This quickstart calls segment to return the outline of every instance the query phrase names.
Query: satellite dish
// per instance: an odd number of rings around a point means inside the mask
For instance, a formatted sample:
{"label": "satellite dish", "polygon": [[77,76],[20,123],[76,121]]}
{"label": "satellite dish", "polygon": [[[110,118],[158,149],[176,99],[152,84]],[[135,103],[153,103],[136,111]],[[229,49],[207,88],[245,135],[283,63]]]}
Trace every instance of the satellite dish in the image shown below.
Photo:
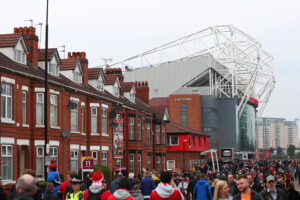
{"label": "satellite dish", "polygon": [[65,130],[62,132],[62,136],[65,137],[69,137],[71,134],[70,130]]}

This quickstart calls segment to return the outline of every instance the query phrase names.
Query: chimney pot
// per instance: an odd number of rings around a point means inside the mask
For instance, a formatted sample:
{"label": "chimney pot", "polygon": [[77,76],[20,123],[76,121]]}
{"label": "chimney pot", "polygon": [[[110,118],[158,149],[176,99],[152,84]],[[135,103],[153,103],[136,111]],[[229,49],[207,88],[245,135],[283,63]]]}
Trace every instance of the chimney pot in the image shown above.
{"label": "chimney pot", "polygon": [[16,27],[15,26],[14,31],[15,35],[17,33],[19,33],[19,29]]}
{"label": "chimney pot", "polygon": [[69,60],[72,56],[71,57],[71,52],[68,52],[68,58]]}

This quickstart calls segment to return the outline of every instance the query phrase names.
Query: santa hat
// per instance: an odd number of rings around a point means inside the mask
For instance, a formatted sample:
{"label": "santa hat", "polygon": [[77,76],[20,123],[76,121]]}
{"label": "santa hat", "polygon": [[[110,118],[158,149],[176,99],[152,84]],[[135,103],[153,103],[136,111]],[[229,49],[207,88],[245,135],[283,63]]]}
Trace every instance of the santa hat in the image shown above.
{"label": "santa hat", "polygon": [[102,187],[103,186],[102,184],[103,178],[103,174],[99,171],[98,171],[94,173],[92,177],[92,182],[93,180],[92,186],[98,186]]}
{"label": "santa hat", "polygon": [[51,168],[56,168],[57,167],[54,160],[52,160],[50,165],[48,166]]}

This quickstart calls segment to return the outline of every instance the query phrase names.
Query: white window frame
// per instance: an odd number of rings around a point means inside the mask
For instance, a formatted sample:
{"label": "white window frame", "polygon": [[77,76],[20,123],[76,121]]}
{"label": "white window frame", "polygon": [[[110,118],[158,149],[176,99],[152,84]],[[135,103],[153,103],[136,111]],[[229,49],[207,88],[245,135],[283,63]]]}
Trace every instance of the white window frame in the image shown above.
{"label": "white window frame", "polygon": [[155,128],[156,136],[156,144],[161,144],[161,140],[160,129],[160,124],[156,124]]}
{"label": "white window frame", "polygon": [[58,170],[58,147],[56,146],[50,146],[49,148],[50,152],[49,150],[50,154],[51,160],[55,160],[55,162]]}
{"label": "white window frame", "polygon": [[[43,161],[41,162],[42,164],[41,166],[42,176],[41,176],[37,174],[38,179],[39,178],[43,178],[44,176],[44,147],[40,146],[37,146],[36,149],[36,169],[38,169],[38,162],[37,160],[39,159]],[[43,150],[42,151],[41,155],[40,153],[39,155],[39,149]]]}
{"label": "white window frame", "polygon": [[130,95],[129,98],[131,102],[135,102],[135,94],[131,92],[129,95]]}
{"label": "white window frame", "polygon": [[130,117],[129,120],[129,138],[130,140],[134,140],[135,139],[135,135],[134,124],[135,117]]}
{"label": "white window frame", "polygon": [[142,121],[141,117],[136,118],[138,119],[137,122],[137,127],[138,131],[137,129],[138,136],[137,137],[139,138],[137,138],[140,142],[142,139]]}
{"label": "white window frame", "polygon": [[15,48],[13,52],[14,60],[15,61],[22,64],[26,64],[26,56],[24,52],[20,50],[16,49]]}
{"label": "white window frame", "polygon": [[108,165],[107,160],[107,155],[108,155],[107,151],[102,151],[102,160],[101,164],[104,166],[108,166],[107,163]]}
{"label": "white window frame", "polygon": [[[161,170],[161,156],[158,156],[157,154],[156,159],[156,168],[158,169],[156,169],[159,173]],[[159,159],[158,160],[158,158],[159,158]]]}
{"label": "white window frame", "polygon": [[[4,181],[8,181],[13,180],[13,168],[14,170],[13,165],[13,145],[9,145],[3,144],[1,146],[1,167],[2,180]],[[7,166],[7,167],[11,169],[11,173],[9,177],[8,178],[8,179],[3,178],[4,172],[2,170],[5,166],[3,163],[4,159],[2,158],[11,158],[11,160],[9,164],[11,166]],[[9,156],[8,151],[8,147],[12,148],[11,149],[11,153]],[[5,151],[6,153],[3,152],[3,148],[5,148]]]}
{"label": "white window frame", "polygon": [[93,161],[94,166],[97,165],[98,165],[98,151],[92,151]]}
{"label": "white window frame", "polygon": [[165,172],[166,168],[166,155],[163,155],[163,169]]}
{"label": "white window frame", "polygon": [[151,157],[153,157],[149,154],[147,154],[147,166],[149,171],[151,168]]}
{"label": "white window frame", "polygon": [[141,173],[142,167],[142,154],[140,153],[138,153],[138,173]]}
{"label": "white window frame", "polygon": [[131,154],[130,152],[129,156],[130,166],[130,173],[134,173],[135,171],[135,159],[134,158],[135,154]]}
{"label": "white window frame", "polygon": [[[36,125],[44,125],[44,93],[36,93]],[[38,111],[37,113],[38,107],[38,105],[42,105],[40,106],[41,108],[41,116],[38,116]],[[39,96],[41,96],[41,101],[39,101]],[[40,118],[41,118],[41,120],[37,120]],[[38,122],[41,121],[41,123]]]}
{"label": "white window frame", "polygon": [[102,80],[98,80],[97,83],[97,89],[101,91],[105,90],[104,89],[104,84]]}
{"label": "white window frame", "polygon": [[[70,170],[72,171],[76,171],[77,173],[79,168],[78,163],[78,150],[76,149],[71,149],[70,152],[70,159],[71,157],[70,162],[71,160],[70,166]],[[76,170],[73,168],[72,167],[72,161],[76,161]]]}
{"label": "white window frame", "polygon": [[103,108],[102,106],[102,125],[101,130],[102,128],[102,134],[107,134],[108,130],[107,132],[107,108]]}
{"label": "white window frame", "polygon": [[[13,114],[13,84],[7,83],[6,82],[2,82],[1,88],[2,86],[3,92],[1,94],[1,119],[12,120]],[[10,99],[11,104],[10,107],[10,111],[8,108],[8,99]],[[11,94],[7,94],[7,85],[11,86],[10,87],[10,89],[9,93]],[[4,98],[5,100],[5,106],[2,102]],[[10,112],[10,117],[8,117],[8,113]],[[4,114],[3,112],[4,110]]]}
{"label": "white window frame", "polygon": [[22,123],[23,125],[27,125],[27,91],[22,91]]}
{"label": "white window frame", "polygon": [[116,158],[116,168],[121,168],[122,166],[122,159],[120,158]]}
{"label": "white window frame", "polygon": [[[78,132],[78,102],[74,102],[74,101],[72,102],[74,106],[70,109],[70,115],[71,113],[70,120],[70,127],[72,132],[74,133]],[[73,120],[72,119],[72,113],[74,113],[75,119]],[[75,124],[72,124],[72,120],[73,122],[74,121]]]}
{"label": "white window frame", "polygon": [[80,72],[75,72],[77,71],[73,70],[73,81],[77,83],[82,83],[82,77]]}
{"label": "white window frame", "polygon": [[[51,129],[53,126],[54,128],[58,127],[58,95],[52,94],[50,94],[50,125]],[[52,111],[56,111],[55,112],[54,116],[52,116]],[[53,120],[52,117],[55,117],[56,115],[56,119]],[[53,110],[51,109],[54,108]]]}
{"label": "white window frame", "polygon": [[117,86],[113,86],[113,92],[114,96],[119,97],[119,87]]}
{"label": "white window frame", "polygon": [[[91,107],[91,133],[98,134],[98,107]],[[95,125],[93,122],[93,118],[97,119],[95,121]]]}
{"label": "white window frame", "polygon": [[151,124],[149,121],[147,124],[147,143],[150,144],[151,144]]}
{"label": "white window frame", "polygon": [[175,168],[176,164],[175,166],[176,163],[175,160],[167,160],[167,170],[171,170],[174,169],[169,166],[172,165],[169,163],[173,163],[174,168]]}
{"label": "white window frame", "polygon": [[84,124],[85,120],[84,116],[85,112],[85,106],[83,105],[81,105],[81,131],[83,135],[84,131],[84,127],[85,128],[84,126],[85,122]]}
{"label": "white window frame", "polygon": [[[168,140],[168,145],[174,146],[178,146],[179,144],[179,137],[177,136],[168,136],[169,142]],[[172,144],[172,138],[177,138],[177,143]]]}
{"label": "white window frame", "polygon": [[166,144],[166,138],[165,125],[162,125],[162,144]]}

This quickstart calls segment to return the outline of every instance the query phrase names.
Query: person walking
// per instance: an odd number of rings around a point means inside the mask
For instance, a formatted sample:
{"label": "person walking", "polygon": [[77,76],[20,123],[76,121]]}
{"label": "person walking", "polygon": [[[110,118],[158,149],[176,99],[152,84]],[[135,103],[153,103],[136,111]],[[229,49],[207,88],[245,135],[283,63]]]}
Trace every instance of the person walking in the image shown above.
{"label": "person walking", "polygon": [[274,176],[270,175],[269,175],[266,180],[267,184],[267,188],[260,193],[261,197],[262,195],[263,200],[287,200],[287,197],[284,191],[280,189],[275,187],[275,185],[276,185]]}
{"label": "person walking", "polygon": [[227,178],[227,182],[229,187],[230,192],[229,190],[229,194],[233,197],[240,192],[238,191],[240,190],[238,190],[236,182],[235,183],[234,178],[232,174],[228,174]]}
{"label": "person walking", "polygon": [[144,178],[143,178],[141,182],[140,187],[142,194],[144,197],[144,199],[149,199],[150,197],[151,192],[155,189],[156,185],[155,187],[155,183],[154,181],[151,177],[151,173],[148,171],[147,171]]}
{"label": "person walking", "polygon": [[238,189],[240,192],[240,194],[235,195],[233,199],[234,200],[263,200],[261,196],[256,192],[255,191],[250,189],[249,187],[249,183],[246,175],[244,174],[240,175],[239,175],[237,179],[237,185]]}
{"label": "person walking", "polygon": [[120,179],[119,184],[119,189],[114,192],[108,199],[109,200],[134,200],[134,198],[130,195],[129,190],[130,184],[128,178],[124,177],[125,178]]}
{"label": "person walking", "polygon": [[208,183],[204,178],[205,177],[204,174],[202,174],[200,175],[200,179],[197,183],[193,192],[193,200],[212,200],[212,196],[210,187]]}
{"label": "person walking", "polygon": [[299,192],[295,190],[294,185],[294,183],[290,183],[288,186],[288,191],[287,196],[288,200],[300,200],[300,196]]}
{"label": "person walking", "polygon": [[69,193],[69,191],[66,195],[66,200],[84,200],[84,195],[83,197],[84,192],[81,190],[80,189],[81,186],[83,182],[79,177],[76,177],[71,180],[71,181],[73,192],[74,193]]}
{"label": "person walking", "polygon": [[233,198],[233,197],[229,195],[229,191],[230,191],[229,187],[226,181],[220,181],[216,184],[214,192],[213,200],[232,200]]}
{"label": "person walking", "polygon": [[172,173],[168,171],[163,171],[162,173],[161,171],[161,176],[160,176],[162,183],[159,184],[156,189],[152,191],[150,196],[150,200],[184,200],[184,198],[179,189],[175,188],[171,185],[172,177]]}

